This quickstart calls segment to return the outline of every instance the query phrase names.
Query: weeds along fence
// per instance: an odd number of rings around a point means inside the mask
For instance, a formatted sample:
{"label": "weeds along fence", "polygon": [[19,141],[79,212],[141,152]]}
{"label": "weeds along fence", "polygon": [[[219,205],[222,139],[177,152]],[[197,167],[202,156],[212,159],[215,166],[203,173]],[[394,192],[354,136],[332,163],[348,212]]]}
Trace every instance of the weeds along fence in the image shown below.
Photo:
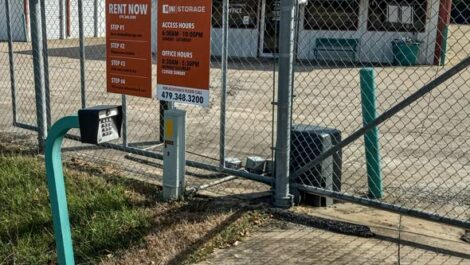
{"label": "weeds along fence", "polygon": [[[470,7],[459,3],[458,9],[448,0],[409,0],[405,1],[369,0],[335,1],[214,0],[212,13],[210,106],[206,108],[175,104],[176,108],[187,110],[187,189],[225,195],[238,194],[273,193],[276,206],[290,206],[291,194],[313,193],[469,228],[470,215],[469,136],[470,117],[468,56],[470,51],[470,22],[466,16]],[[161,175],[161,130],[162,110],[173,106],[165,102],[106,93],[105,64],[105,1],[61,1],[57,4],[39,0],[21,1],[2,0],[0,11],[0,83],[1,131],[8,133],[9,141],[20,141],[22,135],[37,137],[40,147],[50,124],[65,115],[73,115],[82,107],[104,104],[122,104],[126,113],[122,139],[99,147],[80,145],[77,131],[70,134],[64,153],[93,162],[104,162],[139,177],[158,182]],[[223,161],[239,159],[245,167],[247,158],[257,156],[274,162],[261,171],[247,168],[235,169]],[[337,136],[319,145],[318,135],[332,135],[334,131]]]}

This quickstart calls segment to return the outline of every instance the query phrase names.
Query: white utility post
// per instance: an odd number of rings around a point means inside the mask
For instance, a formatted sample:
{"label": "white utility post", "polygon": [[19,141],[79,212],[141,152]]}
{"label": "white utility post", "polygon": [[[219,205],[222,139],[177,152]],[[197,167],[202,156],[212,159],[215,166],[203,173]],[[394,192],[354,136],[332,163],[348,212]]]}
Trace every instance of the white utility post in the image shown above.
{"label": "white utility post", "polygon": [[165,111],[164,118],[164,145],[163,156],[164,154],[163,163],[163,197],[166,201],[179,199],[183,197],[185,188],[185,128],[186,112],[182,110],[173,109]]}

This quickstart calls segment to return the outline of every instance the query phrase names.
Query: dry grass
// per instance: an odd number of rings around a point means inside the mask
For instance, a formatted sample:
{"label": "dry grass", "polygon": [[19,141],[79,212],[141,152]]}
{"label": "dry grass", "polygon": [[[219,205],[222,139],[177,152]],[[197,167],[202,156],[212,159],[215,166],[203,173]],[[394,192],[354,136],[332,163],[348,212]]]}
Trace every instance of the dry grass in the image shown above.
{"label": "dry grass", "polygon": [[259,211],[241,209],[237,207],[235,201],[220,201],[213,199],[198,199],[194,198],[187,201],[174,202],[167,205],[159,205],[153,209],[154,214],[153,229],[144,239],[143,243],[130,249],[109,256],[100,264],[190,264],[203,260],[216,248],[223,248],[231,246],[253,231],[255,227],[267,220],[267,214]]}
{"label": "dry grass", "polygon": [[0,154],[24,154],[22,155],[31,154],[37,154],[37,139],[33,135],[29,134],[22,134],[14,133],[0,132]]}

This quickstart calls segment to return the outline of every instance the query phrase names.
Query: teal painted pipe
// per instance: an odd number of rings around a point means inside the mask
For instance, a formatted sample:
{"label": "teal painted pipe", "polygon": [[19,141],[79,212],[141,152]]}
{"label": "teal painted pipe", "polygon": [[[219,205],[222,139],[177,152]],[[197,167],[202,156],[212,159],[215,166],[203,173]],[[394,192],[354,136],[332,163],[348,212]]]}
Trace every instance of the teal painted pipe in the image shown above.
{"label": "teal painted pipe", "polygon": [[446,61],[448,37],[449,29],[449,25],[445,25],[443,32],[443,37],[441,47],[441,58],[440,65],[443,66],[445,65]]}
{"label": "teal painted pipe", "polygon": [[[379,141],[379,134],[377,126],[372,128],[364,134],[368,182],[368,186],[369,196],[375,199],[379,199],[383,197],[383,188],[381,170],[381,163]],[[376,88],[374,78],[374,70],[370,68],[360,69],[360,79],[361,91],[362,107],[363,121],[364,125],[374,121],[377,117],[376,108]]]}
{"label": "teal painted pipe", "polygon": [[45,158],[46,166],[46,172],[48,184],[48,188],[52,212],[54,233],[58,258],[58,263],[62,265],[70,265],[75,263],[74,258],[70,224],[67,204],[65,183],[63,173],[61,153],[61,146],[65,135],[71,128],[79,128],[79,121],[77,116],[69,116],[61,119],[52,126],[46,140]]}

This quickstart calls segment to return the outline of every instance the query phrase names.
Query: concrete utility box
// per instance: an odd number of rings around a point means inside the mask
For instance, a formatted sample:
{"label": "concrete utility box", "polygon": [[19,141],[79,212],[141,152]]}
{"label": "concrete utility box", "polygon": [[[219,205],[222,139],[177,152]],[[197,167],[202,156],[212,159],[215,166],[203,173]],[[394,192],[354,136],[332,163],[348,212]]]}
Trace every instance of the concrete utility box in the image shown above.
{"label": "concrete utility box", "polygon": [[252,173],[258,174],[262,174],[264,172],[265,162],[266,164],[266,159],[258,156],[248,156],[246,160],[246,164],[245,166],[246,170]]}
{"label": "concrete utility box", "polygon": [[[292,125],[291,138],[291,149],[290,170],[293,172],[301,168],[313,160],[322,153],[341,142],[341,132],[336,129],[310,125],[300,125]],[[341,191],[341,178],[342,156],[341,151],[324,160],[319,164],[310,170],[301,175],[295,179],[291,179],[291,182],[320,187],[334,191]],[[303,193],[299,193],[301,197],[301,202],[317,206],[328,206],[333,203],[333,199]]]}

